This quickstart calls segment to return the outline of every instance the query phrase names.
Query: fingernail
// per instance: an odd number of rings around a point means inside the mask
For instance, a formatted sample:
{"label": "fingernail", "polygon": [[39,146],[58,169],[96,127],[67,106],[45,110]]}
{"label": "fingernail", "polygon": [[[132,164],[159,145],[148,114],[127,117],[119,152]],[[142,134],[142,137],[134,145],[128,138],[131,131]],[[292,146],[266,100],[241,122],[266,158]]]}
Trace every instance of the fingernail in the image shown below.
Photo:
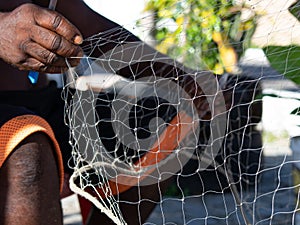
{"label": "fingernail", "polygon": [[78,45],[82,44],[83,40],[83,39],[80,35],[76,35],[74,39],[74,43]]}

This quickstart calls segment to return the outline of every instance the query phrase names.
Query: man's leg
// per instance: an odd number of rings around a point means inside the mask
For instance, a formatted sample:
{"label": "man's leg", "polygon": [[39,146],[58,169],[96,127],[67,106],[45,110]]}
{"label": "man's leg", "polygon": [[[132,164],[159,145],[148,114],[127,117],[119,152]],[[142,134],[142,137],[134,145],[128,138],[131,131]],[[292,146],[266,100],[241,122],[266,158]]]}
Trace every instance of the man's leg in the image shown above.
{"label": "man's leg", "polygon": [[47,136],[42,133],[36,133],[31,135],[27,138],[15,149],[4,163],[0,169],[0,225],[17,225],[21,224],[40,225],[57,225],[62,224],[62,216],[59,193],[59,179],[58,170],[52,146]]}

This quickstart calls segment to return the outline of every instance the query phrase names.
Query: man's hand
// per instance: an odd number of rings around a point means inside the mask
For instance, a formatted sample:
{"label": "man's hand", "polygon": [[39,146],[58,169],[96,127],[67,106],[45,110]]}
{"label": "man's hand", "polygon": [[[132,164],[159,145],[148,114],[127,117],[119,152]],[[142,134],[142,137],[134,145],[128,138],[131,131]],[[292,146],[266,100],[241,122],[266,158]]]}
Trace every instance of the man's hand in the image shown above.
{"label": "man's hand", "polygon": [[83,56],[83,51],[79,45],[82,43],[82,37],[78,29],[72,25],[69,21],[58,13],[32,4],[24,4],[15,9],[14,11],[0,14],[0,57],[6,62],[15,66],[21,70],[32,70],[47,73],[60,73],[68,69],[66,62],[66,58],[68,58],[68,63],[72,66],[76,66],[80,61],[79,57]]}

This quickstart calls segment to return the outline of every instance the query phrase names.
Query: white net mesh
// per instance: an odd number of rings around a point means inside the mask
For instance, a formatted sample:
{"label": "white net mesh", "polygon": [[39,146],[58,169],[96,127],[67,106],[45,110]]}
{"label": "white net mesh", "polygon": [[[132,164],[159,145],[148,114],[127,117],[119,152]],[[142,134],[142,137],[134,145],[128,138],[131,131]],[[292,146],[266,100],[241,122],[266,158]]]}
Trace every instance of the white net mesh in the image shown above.
{"label": "white net mesh", "polygon": [[[238,75],[226,74],[216,76],[198,69],[187,69],[175,60],[153,51],[143,42],[130,40],[128,32],[121,28],[116,28],[87,38],[84,50],[87,54],[78,68],[72,68],[68,73],[63,94],[66,104],[67,122],[70,128],[70,142],[73,148],[73,157],[69,165],[75,169],[71,179],[71,189],[89,200],[117,224],[249,224],[296,224],[298,201],[297,178],[300,173],[297,164],[296,152],[292,157],[291,149],[298,151],[297,117],[290,114],[298,105],[298,87],[284,77],[298,70],[296,63],[292,69],[287,66],[289,58],[282,52],[289,51],[294,48],[280,49],[279,55],[269,47],[269,56],[278,60],[274,63],[286,66],[283,73],[273,70],[262,51],[250,49],[240,61],[239,65],[242,72]],[[264,33],[255,33],[254,40],[259,41],[263,35],[273,40],[266,44],[273,44],[274,37]],[[284,13],[282,7],[272,12],[273,19]],[[150,25],[143,23],[142,30],[148,34]],[[257,9],[262,1],[253,1],[251,6]],[[281,29],[274,23],[272,35]],[[94,52],[102,53],[100,57],[93,57]],[[267,11],[271,3],[262,6]],[[155,206],[149,217],[145,216]],[[291,139],[292,148],[288,147]]]}

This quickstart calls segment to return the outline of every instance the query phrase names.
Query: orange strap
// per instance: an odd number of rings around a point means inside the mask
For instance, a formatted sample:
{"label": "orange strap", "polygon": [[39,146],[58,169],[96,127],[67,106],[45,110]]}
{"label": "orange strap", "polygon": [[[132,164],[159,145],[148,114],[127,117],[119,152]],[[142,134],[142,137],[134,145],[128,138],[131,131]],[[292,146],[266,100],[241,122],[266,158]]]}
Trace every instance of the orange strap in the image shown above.
{"label": "orange strap", "polygon": [[60,182],[60,187],[62,191],[64,172],[63,167],[63,163],[61,154],[59,146],[56,140],[53,132],[49,124],[42,118],[38,116],[34,115],[21,115],[23,116],[18,116],[6,122],[0,129],[0,169],[4,162],[10,154],[17,146],[20,142],[30,135],[36,132],[43,132],[49,136],[53,143],[57,159],[58,166],[59,170]]}

